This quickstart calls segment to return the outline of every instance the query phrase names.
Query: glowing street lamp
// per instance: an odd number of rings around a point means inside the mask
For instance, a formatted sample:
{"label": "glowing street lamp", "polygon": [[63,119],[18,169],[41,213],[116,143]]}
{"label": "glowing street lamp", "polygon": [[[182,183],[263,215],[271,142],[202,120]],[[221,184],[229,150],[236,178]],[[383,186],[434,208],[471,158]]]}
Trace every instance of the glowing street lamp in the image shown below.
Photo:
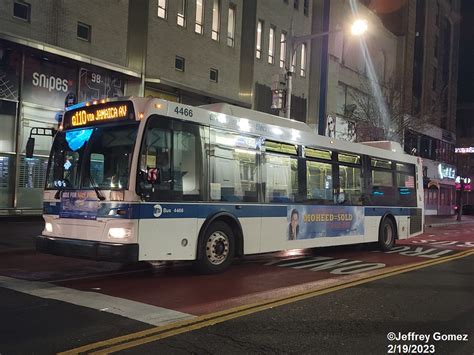
{"label": "glowing street lamp", "polygon": [[351,29],[351,33],[354,35],[359,36],[366,32],[368,28],[368,24],[366,20],[362,19],[358,19],[352,24]]}
{"label": "glowing street lamp", "polygon": [[[337,29],[335,30],[327,31],[313,34],[298,36],[288,36],[287,40],[289,44],[290,52],[290,61],[287,73],[286,81],[287,81],[286,109],[286,116],[288,119],[291,118],[291,106],[292,84],[293,80],[292,79],[294,68],[293,64],[295,60],[296,51],[300,45],[314,38],[321,37],[328,35],[332,33],[341,32],[343,29]],[[351,33],[356,36],[360,36],[365,33],[368,29],[368,22],[363,19],[358,19],[353,22],[351,29]]]}

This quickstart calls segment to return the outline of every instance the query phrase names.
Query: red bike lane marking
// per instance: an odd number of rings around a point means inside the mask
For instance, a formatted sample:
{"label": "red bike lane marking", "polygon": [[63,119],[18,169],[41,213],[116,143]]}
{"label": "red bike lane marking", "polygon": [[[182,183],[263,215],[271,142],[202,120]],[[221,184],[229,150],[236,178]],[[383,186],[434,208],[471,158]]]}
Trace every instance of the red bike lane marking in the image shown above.
{"label": "red bike lane marking", "polygon": [[[363,271],[368,269],[374,272],[388,268],[447,256],[469,248],[459,246],[458,243],[472,242],[474,238],[474,228],[455,229],[449,228],[440,228],[417,237],[398,241],[393,251],[385,252],[365,250],[360,252],[354,248],[326,248],[316,249],[293,258],[283,257],[284,253],[249,257],[236,262],[228,271],[217,275],[196,275],[187,267],[174,267],[133,274],[112,276],[107,274],[89,278],[88,275],[119,271],[119,264],[104,263],[32,253],[19,256],[4,255],[0,262],[0,275],[33,280],[62,279],[78,276],[77,280],[55,282],[57,285],[90,292],[97,292],[196,315],[206,314],[234,307],[293,293],[320,285],[339,283],[350,277],[361,277]],[[303,263],[290,266],[287,265],[299,261]]]}

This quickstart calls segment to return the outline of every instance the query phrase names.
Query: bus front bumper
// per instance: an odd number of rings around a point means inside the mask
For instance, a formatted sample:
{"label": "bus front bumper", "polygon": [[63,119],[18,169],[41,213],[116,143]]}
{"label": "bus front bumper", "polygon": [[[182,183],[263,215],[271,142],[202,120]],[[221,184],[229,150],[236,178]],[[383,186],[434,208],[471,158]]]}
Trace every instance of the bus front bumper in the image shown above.
{"label": "bus front bumper", "polygon": [[124,263],[129,262],[134,262],[138,261],[138,244],[127,244],[105,243],[93,241],[49,237],[41,235],[36,237],[36,250],[43,253],[70,257],[90,259],[100,261],[107,261]]}

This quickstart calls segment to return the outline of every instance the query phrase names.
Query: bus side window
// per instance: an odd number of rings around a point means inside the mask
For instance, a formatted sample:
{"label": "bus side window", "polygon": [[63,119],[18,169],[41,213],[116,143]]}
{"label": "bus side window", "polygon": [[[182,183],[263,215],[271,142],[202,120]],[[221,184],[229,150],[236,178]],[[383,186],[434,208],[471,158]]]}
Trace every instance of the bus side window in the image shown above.
{"label": "bus side window", "polygon": [[333,199],[332,165],[328,163],[307,160],[306,164],[307,174],[307,200],[314,200],[319,203],[332,203]]}
{"label": "bus side window", "polygon": [[257,189],[257,162],[256,139],[252,137],[215,129],[211,129],[211,134],[209,150],[210,174],[210,196],[211,200],[219,201],[238,202],[257,202],[258,198]]}
{"label": "bus side window", "polygon": [[294,202],[298,193],[297,159],[286,156],[269,154],[267,153],[264,160],[263,179],[263,183],[265,183],[265,202],[281,203]]}
{"label": "bus side window", "polygon": [[349,166],[339,165],[339,188],[335,197],[335,201],[337,204],[362,205],[361,180],[361,168]]}

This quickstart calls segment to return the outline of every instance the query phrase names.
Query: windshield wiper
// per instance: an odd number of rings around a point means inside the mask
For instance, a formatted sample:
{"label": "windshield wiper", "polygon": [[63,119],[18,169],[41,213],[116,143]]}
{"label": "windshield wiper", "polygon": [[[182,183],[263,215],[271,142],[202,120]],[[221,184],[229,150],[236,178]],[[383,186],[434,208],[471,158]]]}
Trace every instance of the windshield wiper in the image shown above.
{"label": "windshield wiper", "polygon": [[104,201],[106,199],[104,195],[101,192],[99,188],[93,179],[90,173],[88,175],[91,185],[96,193],[97,197],[100,201]]}

